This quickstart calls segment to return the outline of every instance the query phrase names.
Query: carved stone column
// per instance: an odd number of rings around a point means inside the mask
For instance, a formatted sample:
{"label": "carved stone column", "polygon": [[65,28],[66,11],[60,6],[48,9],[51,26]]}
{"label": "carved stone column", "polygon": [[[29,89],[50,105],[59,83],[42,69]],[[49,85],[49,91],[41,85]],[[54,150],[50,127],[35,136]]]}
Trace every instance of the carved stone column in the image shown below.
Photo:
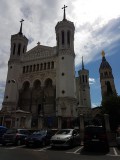
{"label": "carved stone column", "polygon": [[58,129],[61,129],[62,127],[62,117],[60,116],[58,116]]}
{"label": "carved stone column", "polygon": [[43,129],[44,125],[43,127],[44,124],[43,123],[43,116],[41,114],[38,119],[38,129]]}
{"label": "carved stone column", "polygon": [[108,114],[104,114],[105,125],[107,136],[109,143],[111,140],[111,133],[109,119],[109,115]]}
{"label": "carved stone column", "polygon": [[83,142],[84,136],[84,118],[83,114],[80,114],[80,130],[81,142]]}

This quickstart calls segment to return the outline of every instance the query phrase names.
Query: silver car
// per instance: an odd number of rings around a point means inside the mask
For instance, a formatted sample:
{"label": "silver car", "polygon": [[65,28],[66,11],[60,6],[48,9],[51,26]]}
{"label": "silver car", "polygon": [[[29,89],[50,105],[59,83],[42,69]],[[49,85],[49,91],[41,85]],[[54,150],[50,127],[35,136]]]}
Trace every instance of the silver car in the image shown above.
{"label": "silver car", "polygon": [[55,135],[51,137],[51,146],[54,147],[63,147],[61,146],[68,147],[72,147],[78,145],[80,145],[81,141],[79,131],[75,129],[62,129],[58,131]]}

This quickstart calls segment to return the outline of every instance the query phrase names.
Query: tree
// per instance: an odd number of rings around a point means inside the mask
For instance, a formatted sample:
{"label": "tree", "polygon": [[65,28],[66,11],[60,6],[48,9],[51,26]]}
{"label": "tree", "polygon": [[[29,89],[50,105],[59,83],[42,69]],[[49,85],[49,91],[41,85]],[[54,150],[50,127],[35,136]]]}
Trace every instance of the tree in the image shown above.
{"label": "tree", "polygon": [[103,99],[102,104],[102,110],[103,114],[109,114],[109,117],[111,130],[114,130],[115,131],[120,124],[120,96],[119,96],[112,95],[108,97]]}

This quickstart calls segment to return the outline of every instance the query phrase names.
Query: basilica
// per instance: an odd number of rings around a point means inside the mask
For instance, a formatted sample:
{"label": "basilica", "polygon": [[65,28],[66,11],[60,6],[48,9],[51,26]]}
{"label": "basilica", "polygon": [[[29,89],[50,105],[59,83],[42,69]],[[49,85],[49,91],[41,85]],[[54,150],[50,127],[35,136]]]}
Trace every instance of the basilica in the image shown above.
{"label": "basilica", "polygon": [[[11,36],[11,42],[10,57],[8,63],[8,70],[5,90],[4,97],[2,105],[2,112],[1,123],[8,127],[35,128],[39,129],[44,127],[57,128],[68,128],[79,125],[77,119],[81,113],[86,117],[90,116],[91,110],[91,100],[90,95],[89,76],[89,72],[84,66],[83,57],[82,60],[82,65],[78,72],[78,77],[75,77],[75,62],[74,41],[75,27],[73,22],[69,21],[66,17],[65,6],[63,8],[63,19],[57,23],[55,27],[56,41],[56,46],[51,47],[41,45],[39,41],[34,48],[27,51],[28,41],[27,37],[23,34],[22,30],[23,24],[23,20],[19,21],[21,22],[20,29],[18,33]],[[100,73],[101,77],[102,85],[105,78],[104,78],[104,73]],[[102,64],[100,72],[106,67]],[[112,74],[110,71],[108,76],[112,78]]]}

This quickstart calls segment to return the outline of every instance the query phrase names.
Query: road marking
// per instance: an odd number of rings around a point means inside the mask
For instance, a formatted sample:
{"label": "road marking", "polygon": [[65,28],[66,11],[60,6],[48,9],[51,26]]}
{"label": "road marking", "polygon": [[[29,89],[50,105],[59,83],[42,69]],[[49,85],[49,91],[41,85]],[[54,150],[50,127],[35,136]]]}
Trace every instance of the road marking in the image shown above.
{"label": "road marking", "polygon": [[78,151],[83,149],[83,146],[79,148],[74,152],[72,153],[77,153]]}
{"label": "road marking", "polygon": [[79,154],[81,153],[76,153],[83,148],[83,146],[79,148],[73,152],[66,152],[66,153]]}
{"label": "road marking", "polygon": [[120,157],[120,155],[119,155],[107,154],[107,156],[119,157]]}
{"label": "road marking", "polygon": [[40,149],[36,150],[33,151],[45,151],[50,148],[52,147],[50,146]]}
{"label": "road marking", "polygon": [[113,147],[114,154],[117,156],[118,154],[115,148]]}
{"label": "road marking", "polygon": [[11,147],[7,148],[7,147],[4,149],[15,149],[25,147],[25,145],[21,145],[19,146]]}

